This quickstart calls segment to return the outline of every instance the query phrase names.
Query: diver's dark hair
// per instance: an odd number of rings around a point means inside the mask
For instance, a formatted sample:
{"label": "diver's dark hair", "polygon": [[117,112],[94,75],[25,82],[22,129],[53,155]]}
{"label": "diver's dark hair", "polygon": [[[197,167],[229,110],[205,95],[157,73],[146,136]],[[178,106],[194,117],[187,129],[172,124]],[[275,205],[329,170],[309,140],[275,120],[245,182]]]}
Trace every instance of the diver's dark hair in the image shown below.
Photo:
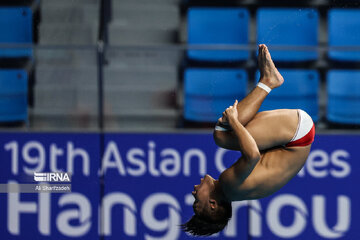
{"label": "diver's dark hair", "polygon": [[215,214],[211,214],[214,216],[208,215],[193,215],[191,219],[187,222],[181,225],[180,225],[182,230],[191,234],[195,236],[208,236],[213,234],[219,232],[224,229],[230,219],[232,215],[232,207],[230,202],[222,202]]}

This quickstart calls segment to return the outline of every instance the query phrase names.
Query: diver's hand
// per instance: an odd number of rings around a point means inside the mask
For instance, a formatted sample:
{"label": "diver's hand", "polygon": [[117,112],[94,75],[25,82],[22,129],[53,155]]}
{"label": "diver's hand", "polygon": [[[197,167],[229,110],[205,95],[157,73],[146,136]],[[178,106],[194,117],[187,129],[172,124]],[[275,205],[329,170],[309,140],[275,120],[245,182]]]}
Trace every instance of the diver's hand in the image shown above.
{"label": "diver's hand", "polygon": [[235,121],[239,121],[237,120],[238,118],[238,113],[237,108],[238,102],[237,99],[233,105],[228,107],[224,112],[223,114],[223,118],[225,117],[228,121],[231,126],[231,122]]}

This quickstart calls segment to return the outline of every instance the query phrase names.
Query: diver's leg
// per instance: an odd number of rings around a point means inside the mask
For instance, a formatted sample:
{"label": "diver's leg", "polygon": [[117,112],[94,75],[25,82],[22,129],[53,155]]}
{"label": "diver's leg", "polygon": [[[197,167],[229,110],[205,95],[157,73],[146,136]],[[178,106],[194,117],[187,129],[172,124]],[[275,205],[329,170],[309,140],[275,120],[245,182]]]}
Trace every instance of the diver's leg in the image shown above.
{"label": "diver's leg", "polygon": [[[295,134],[298,126],[299,117],[298,116],[298,111],[294,109],[281,109],[277,110],[267,111],[257,113],[253,119],[245,127],[252,136],[257,144],[259,149],[262,150],[270,149],[270,148],[287,144],[291,140]],[[239,150],[239,144],[237,138],[232,131],[218,131],[214,130],[214,139],[216,144],[221,147],[232,150]]]}
{"label": "diver's leg", "polygon": [[[248,123],[251,122],[257,113],[262,103],[268,94],[269,93],[262,88],[257,86],[243,99],[238,103],[238,117],[239,121],[243,126],[247,127]],[[259,82],[263,83],[271,89],[278,87],[284,82],[283,78],[278,71],[275,66],[271,58],[271,56],[266,46],[264,45],[259,45],[259,54],[258,58],[260,73],[260,78]],[[221,128],[221,122],[222,123],[227,121],[220,117],[218,124],[220,127],[216,126],[214,133],[214,139],[216,144],[221,147],[229,149],[238,150],[236,149],[238,145],[235,141],[231,131],[226,131],[227,128]],[[221,129],[225,130],[225,131],[220,131]]]}
{"label": "diver's leg", "polygon": [[[268,49],[264,44],[259,45],[259,50],[258,61],[260,73],[260,78],[259,82],[263,83],[271,89],[278,87],[284,82],[283,78],[276,68],[272,60]],[[255,87],[247,96],[238,103],[238,118],[240,123],[245,127],[249,121],[252,120],[255,115],[258,111],[262,103],[268,94],[268,92],[263,89],[259,87]]]}
{"label": "diver's leg", "polygon": [[299,121],[298,110],[296,109],[280,109],[276,110],[260,112],[247,124],[246,128],[255,140],[260,150],[263,150],[279,146],[285,145],[291,141],[295,134],[298,128]]}

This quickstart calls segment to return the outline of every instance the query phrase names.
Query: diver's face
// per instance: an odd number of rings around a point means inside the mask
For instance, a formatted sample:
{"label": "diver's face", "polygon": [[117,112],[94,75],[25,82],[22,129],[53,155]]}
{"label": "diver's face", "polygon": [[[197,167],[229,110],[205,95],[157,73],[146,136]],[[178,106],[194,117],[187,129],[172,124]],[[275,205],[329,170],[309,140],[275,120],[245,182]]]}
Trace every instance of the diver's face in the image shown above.
{"label": "diver's face", "polygon": [[205,177],[200,179],[202,180],[201,181],[199,185],[195,185],[194,187],[194,191],[192,191],[192,195],[194,196],[195,200],[193,206],[194,212],[195,214],[199,214],[205,210],[208,206],[210,197],[210,193],[214,190],[214,183],[215,179],[214,179],[209,175],[205,175]]}

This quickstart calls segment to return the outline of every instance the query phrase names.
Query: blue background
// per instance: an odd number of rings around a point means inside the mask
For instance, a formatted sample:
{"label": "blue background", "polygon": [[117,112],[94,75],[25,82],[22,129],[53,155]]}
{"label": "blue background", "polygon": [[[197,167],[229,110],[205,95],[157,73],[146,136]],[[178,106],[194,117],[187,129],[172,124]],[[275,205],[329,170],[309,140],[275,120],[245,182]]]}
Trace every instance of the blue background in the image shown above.
{"label": "blue background", "polygon": [[[67,145],[70,141],[76,149],[84,149],[89,157],[89,175],[83,174],[83,162],[81,156],[76,156],[72,181],[72,194],[70,199],[80,196],[81,201],[89,201],[91,209],[91,218],[79,222],[76,216],[68,223],[75,228],[88,223],[90,228],[75,238],[84,239],[100,239],[99,229],[104,228],[103,224],[99,225],[99,207],[103,205],[102,201],[113,196],[116,203],[111,209],[111,232],[104,234],[104,239],[154,239],[188,239],[187,235],[179,231],[177,225],[188,220],[193,214],[191,204],[192,198],[190,194],[194,184],[198,184],[203,173],[199,167],[197,155],[191,158],[190,176],[184,173],[184,155],[196,151],[205,155],[206,165],[205,172],[217,178],[220,172],[215,163],[215,156],[220,150],[214,143],[211,134],[127,134],[33,133],[1,133],[0,138],[0,156],[1,160],[0,183],[7,183],[10,179],[22,183],[33,183],[33,176],[25,174],[23,170],[24,166],[31,167],[23,158],[24,146],[31,141],[37,141],[46,150],[45,165],[41,172],[50,172],[50,145],[55,144],[64,151],[63,156],[57,156],[59,169],[67,170]],[[232,221],[236,221],[236,225],[227,229],[213,239],[285,239],[283,230],[281,234],[268,223],[278,221],[284,228],[293,226],[296,214],[299,222],[303,221],[303,228],[287,238],[294,239],[326,239],[327,234],[335,234],[335,238],[346,239],[360,239],[359,223],[360,219],[360,195],[358,185],[360,178],[358,173],[360,156],[358,149],[359,135],[317,135],[307,162],[303,170],[276,194],[260,200],[233,203],[234,216]],[[2,193],[0,197],[0,234],[5,239],[21,239],[25,236],[31,236],[35,239],[65,239],[70,233],[56,223],[61,214],[79,208],[76,204],[59,205],[59,200],[67,194],[50,194],[50,236],[39,233],[38,214],[30,213],[20,213],[20,232],[18,236],[9,232],[9,226],[15,223],[8,222],[8,194]],[[18,145],[18,175],[11,172],[11,152],[4,146],[15,140]],[[165,176],[164,171],[158,170],[167,163],[166,167],[169,171],[174,170],[173,160],[174,154],[179,156],[179,170],[172,176]],[[228,151],[223,156],[224,165],[228,166],[239,157],[241,153]],[[102,156],[108,151],[108,160],[114,167],[108,167],[104,176],[99,173]],[[314,201],[325,200],[325,221],[318,220],[323,216],[313,212],[323,207],[314,208]],[[20,202],[38,202],[38,194],[24,193],[20,195]],[[154,152],[155,166],[159,176],[150,173],[149,159]],[[274,204],[287,197],[276,216],[272,213]],[[343,226],[335,228],[340,218],[339,206],[345,216]],[[325,224],[327,229],[320,231],[315,222]],[[305,211],[294,206],[297,202],[304,203]],[[154,207],[150,213],[145,210],[152,201]],[[131,152],[138,162],[129,160]],[[36,156],[36,150],[30,150],[30,156]],[[109,150],[111,145],[116,146],[115,152]],[[336,173],[349,173],[339,178]],[[236,205],[241,205],[240,210],[236,211]],[[133,176],[134,172],[142,173],[138,176]],[[118,171],[119,159],[122,170]],[[345,202],[339,205],[338,198]],[[319,173],[327,176],[316,177]],[[291,234],[291,230],[284,233]]]}

